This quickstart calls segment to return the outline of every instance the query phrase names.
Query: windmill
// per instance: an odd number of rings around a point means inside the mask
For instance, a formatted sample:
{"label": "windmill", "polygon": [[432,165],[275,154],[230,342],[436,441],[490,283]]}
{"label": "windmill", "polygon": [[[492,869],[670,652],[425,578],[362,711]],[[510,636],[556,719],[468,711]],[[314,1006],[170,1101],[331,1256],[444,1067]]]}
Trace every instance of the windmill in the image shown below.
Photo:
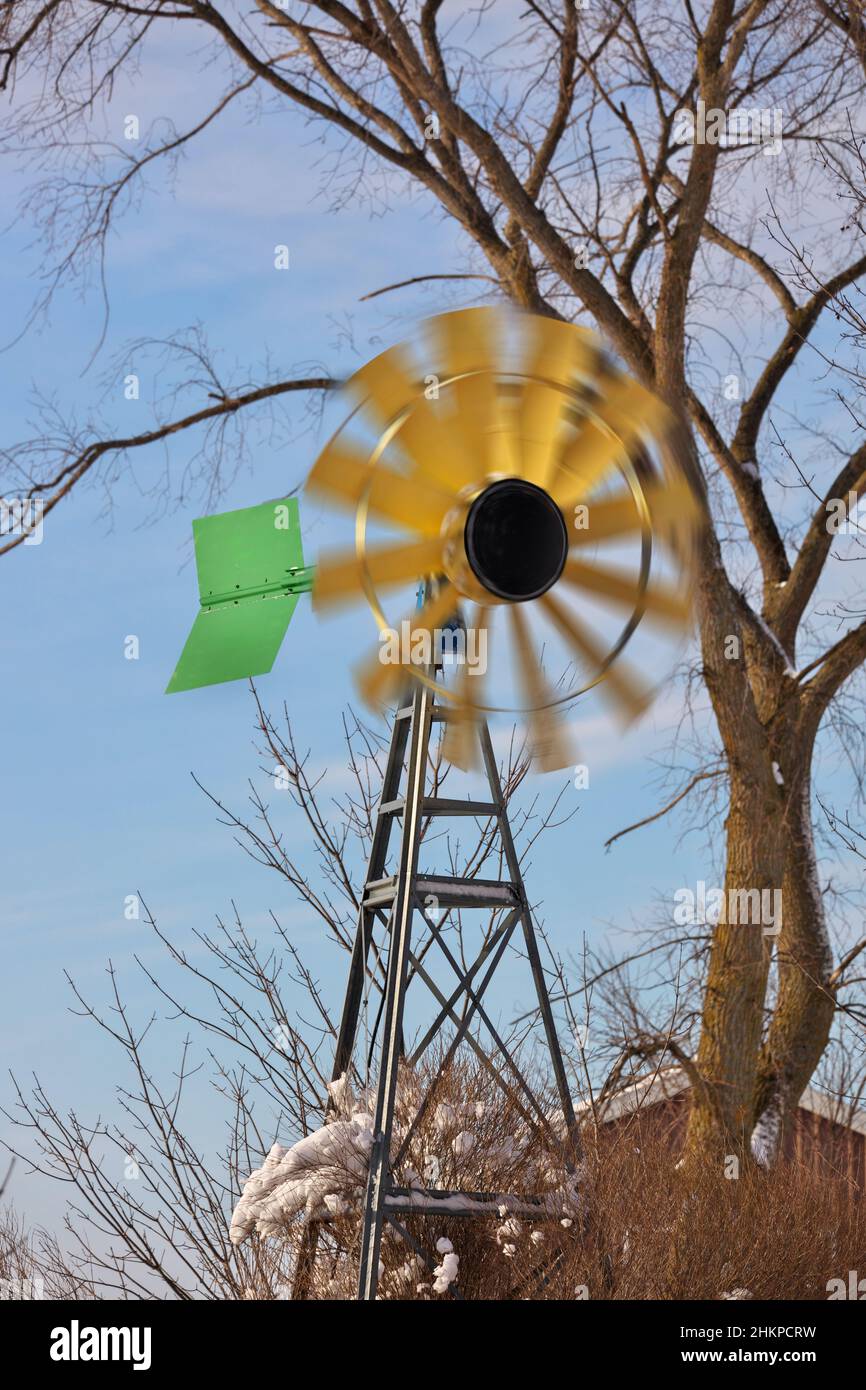
{"label": "windmill", "polygon": [[[562,1143],[489,1015],[484,996],[512,938],[520,939],[531,974],[569,1154],[580,1150],[571,1094],[487,720],[502,710],[525,722],[528,749],[541,771],[564,767],[575,757],[567,715],[577,698],[597,688],[627,723],[646,709],[652,693],[639,667],[625,661],[623,650],[649,629],[683,630],[689,624],[692,559],[701,515],[700,496],[681,448],[676,417],[657,396],[621,371],[592,334],[565,322],[499,308],[461,310],[426,321],[414,338],[375,357],[346,384],[351,410],[309,473],[307,492],[351,517],[354,536],[349,548],[321,556],[315,572],[304,565],[296,500],[292,498],[194,522],[201,609],[169,687],[170,692],[261,673],[272,666],[300,593],[312,590],[316,610],[367,601],[380,638],[355,673],[359,691],[370,706],[396,705],[355,936],[333,1070],[335,1082],[350,1072],[358,1046],[372,949],[386,962],[384,992],[376,1022],[375,1114],[361,1237],[358,1297],[376,1298],[383,1223],[388,1222],[429,1266],[431,1259],[403,1224],[409,1215],[550,1214],[543,1195],[445,1191],[397,1181],[410,1139],[456,1049],[483,1023],[492,1041],[496,1079],[552,1143]],[[425,826],[436,818],[468,817],[492,826],[508,876],[493,881],[423,871],[418,857]],[[449,1039],[408,1134],[394,1141],[394,1117],[400,1065],[416,1065],[436,1039]],[[483,801],[427,795],[431,729],[444,724],[442,755],[459,769],[480,770],[487,785]],[[441,913],[489,910],[491,926],[469,968],[455,958],[430,903]],[[428,987],[438,1009],[409,1051],[404,1029],[407,989],[417,980]],[[315,1260],[318,1231],[308,1222],[294,1290],[302,1297]],[[444,644],[475,636],[490,660],[447,662]],[[424,962],[435,943],[456,975],[450,995],[438,986]]]}

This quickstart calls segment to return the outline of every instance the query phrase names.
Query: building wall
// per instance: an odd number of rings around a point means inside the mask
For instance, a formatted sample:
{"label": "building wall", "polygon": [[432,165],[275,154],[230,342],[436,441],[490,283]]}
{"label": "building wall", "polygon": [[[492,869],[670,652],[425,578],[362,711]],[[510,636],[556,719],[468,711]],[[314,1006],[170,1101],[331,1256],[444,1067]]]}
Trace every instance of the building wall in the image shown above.
{"label": "building wall", "polygon": [[[866,1135],[801,1106],[798,1110],[793,1131],[786,1144],[785,1157],[815,1173],[843,1179],[851,1185],[852,1195],[861,1196],[866,1190]],[[664,1136],[675,1154],[681,1150],[687,1125],[690,1100],[688,1090],[676,1095],[643,1104],[606,1122],[616,1129],[626,1125],[639,1126],[648,1139],[656,1135]]]}

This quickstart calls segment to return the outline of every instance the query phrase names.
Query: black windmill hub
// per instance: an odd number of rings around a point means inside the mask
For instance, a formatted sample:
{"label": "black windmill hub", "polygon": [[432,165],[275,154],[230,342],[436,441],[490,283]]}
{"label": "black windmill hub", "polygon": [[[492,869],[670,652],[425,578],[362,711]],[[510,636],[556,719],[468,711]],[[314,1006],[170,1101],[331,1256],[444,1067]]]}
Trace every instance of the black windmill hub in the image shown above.
{"label": "black windmill hub", "polygon": [[563,571],[568,551],[568,535],[562,512],[550,496],[540,487],[523,479],[509,478],[493,483],[475,499],[467,515],[464,534],[465,551],[473,572],[483,586],[500,599],[516,603],[538,598],[555,584]]}

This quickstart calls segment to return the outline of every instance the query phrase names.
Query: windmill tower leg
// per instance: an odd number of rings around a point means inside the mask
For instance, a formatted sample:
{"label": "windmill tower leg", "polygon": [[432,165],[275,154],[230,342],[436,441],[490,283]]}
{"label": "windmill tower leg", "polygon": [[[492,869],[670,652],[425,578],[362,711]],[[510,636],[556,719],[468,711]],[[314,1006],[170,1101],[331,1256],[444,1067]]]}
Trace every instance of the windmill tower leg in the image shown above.
{"label": "windmill tower leg", "polygon": [[[383,877],[396,818],[382,808],[397,803],[414,708],[414,704],[396,714],[385,767],[379,810],[374,828],[364,887],[361,897],[349,971],[331,1077],[332,1083],[348,1073],[356,1044],[377,909],[367,903],[367,887]],[[302,1300],[308,1298],[318,1243],[318,1223],[307,1219],[302,1234],[292,1286],[292,1300]],[[327,1110],[333,1109],[329,1099]]]}
{"label": "windmill tower leg", "polygon": [[499,810],[499,830],[511,879],[518,887],[521,904],[521,918],[526,949],[530,965],[567,1133],[573,1145],[577,1144],[576,1123],[572,1100],[540,956],[529,904],[514,843],[488,727],[486,722],[480,725],[479,733],[483,762],[490,786]]}
{"label": "windmill tower leg", "polygon": [[410,946],[432,709],[432,693],[427,685],[418,683],[413,694],[410,739],[398,876],[391,918],[382,1048],[374,1122],[374,1135],[363,1219],[359,1276],[359,1298],[372,1301],[376,1296],[384,1205],[390,1183],[390,1150],[400,1057],[402,1053],[402,1029]]}

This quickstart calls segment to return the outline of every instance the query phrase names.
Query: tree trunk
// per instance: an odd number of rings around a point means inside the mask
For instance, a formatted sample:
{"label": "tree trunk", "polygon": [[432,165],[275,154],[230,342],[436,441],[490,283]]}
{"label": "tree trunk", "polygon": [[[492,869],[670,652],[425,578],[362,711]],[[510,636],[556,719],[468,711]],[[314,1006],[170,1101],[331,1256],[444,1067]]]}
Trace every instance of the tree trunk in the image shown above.
{"label": "tree trunk", "polygon": [[712,1147],[723,1153],[739,1153],[748,1142],[752,1126],[755,1079],[762,1039],[762,1019],[773,940],[760,922],[740,921],[744,892],[776,890],[782,881],[781,810],[777,796],[768,795],[765,780],[743,768],[731,773],[729,811],[726,823],[727,843],[724,908],[714,929],[697,1063],[710,1095],[694,1095],[688,1138],[689,1148],[705,1150]]}
{"label": "tree trunk", "polygon": [[786,858],[785,835],[786,787],[778,781],[773,764],[794,766],[794,757],[780,751],[779,740],[792,733],[791,691],[783,651],[747,625],[742,598],[727,580],[715,541],[708,539],[698,592],[704,675],[728,761],[729,803],[726,825],[726,861],[723,909],[714,928],[697,1059],[704,1086],[693,1093],[686,1152],[747,1153],[754,1119],[755,1085],[761,1049],[768,977],[774,941],[765,923],[740,910],[747,894],[772,894],[782,888]]}
{"label": "tree trunk", "polygon": [[760,1162],[774,1164],[790,1131],[800,1098],[827,1045],[835,1011],[835,996],[831,982],[832,960],[813,842],[809,767],[812,749],[796,748],[796,762],[788,774],[791,784],[785,822],[785,857],[782,928],[777,940],[779,980],[776,1004],[758,1065],[752,1118],[754,1122],[753,1149]]}
{"label": "tree trunk", "polygon": [[[719,719],[731,766],[725,886],[728,914],[736,890],[782,890],[779,920],[756,924],[720,920],[714,931],[697,1064],[710,1094],[694,1094],[687,1143],[688,1150],[749,1154],[768,1167],[778,1159],[795,1118],[799,1100],[827,1044],[835,1010],[831,953],[818,877],[812,829],[810,770],[817,716],[795,705],[785,679],[752,648],[749,654],[749,687],[767,740],[764,748]],[[762,1044],[769,969],[774,946],[777,954],[778,984],[772,1015]],[[717,714],[725,709],[716,699]]]}

